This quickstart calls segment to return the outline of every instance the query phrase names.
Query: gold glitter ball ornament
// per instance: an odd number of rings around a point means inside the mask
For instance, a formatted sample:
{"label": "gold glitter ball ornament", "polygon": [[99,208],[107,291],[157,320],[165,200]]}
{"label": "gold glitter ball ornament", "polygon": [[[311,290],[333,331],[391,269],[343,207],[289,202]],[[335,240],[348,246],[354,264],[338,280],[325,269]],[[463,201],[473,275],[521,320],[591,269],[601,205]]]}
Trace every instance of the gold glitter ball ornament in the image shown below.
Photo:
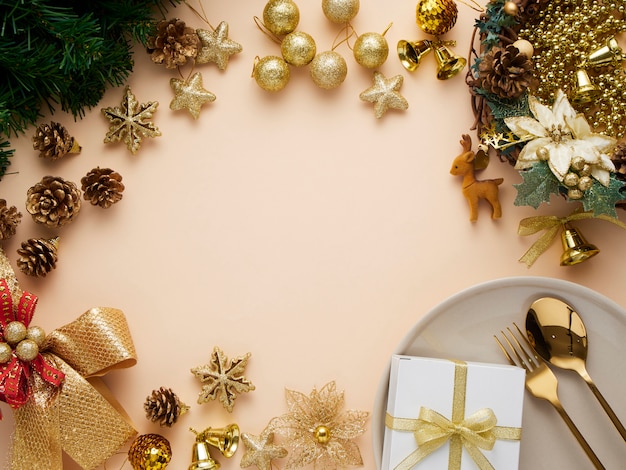
{"label": "gold glitter ball ornament", "polygon": [[27,334],[27,329],[25,325],[21,322],[17,321],[12,321],[7,324],[4,330],[4,338],[9,345],[15,345],[25,339]]}
{"label": "gold glitter ball ornament", "polygon": [[417,3],[416,10],[416,20],[417,24],[425,33],[437,36],[442,35],[450,31],[455,24],[458,16],[458,11],[456,3],[452,0],[421,0]]}
{"label": "gold glitter ball ornament", "polygon": [[359,11],[360,5],[359,0],[322,0],[322,9],[324,14],[331,22],[339,24],[347,23],[355,17]]}
{"label": "gold glitter ball ornament", "polygon": [[370,32],[359,36],[355,42],[353,49],[354,58],[359,65],[372,69],[382,66],[388,57],[389,49],[388,42],[382,34]]}
{"label": "gold glitter ball ornament", "polygon": [[291,0],[271,0],[264,6],[263,17],[264,25],[269,31],[278,36],[282,36],[293,32],[299,24],[300,14],[298,6]]}
{"label": "gold glitter ball ornament", "polygon": [[39,354],[39,348],[37,344],[33,341],[29,339],[25,339],[20,341],[15,348],[15,353],[17,357],[21,360],[25,362],[29,362],[34,360]]}
{"label": "gold glitter ball ornament", "polygon": [[298,67],[307,65],[312,61],[316,54],[316,45],[312,36],[304,32],[298,32],[300,31],[290,33],[281,41],[281,52],[283,57],[288,64]]}
{"label": "gold glitter ball ornament", "polygon": [[0,364],[4,364],[9,362],[12,356],[12,349],[10,345],[8,343],[0,342]]}
{"label": "gold glitter ball ornament", "polygon": [[171,447],[168,440],[159,434],[144,434],[138,436],[131,445],[128,452],[128,459],[131,465],[134,470],[162,470],[166,468],[171,459],[172,455]]}
{"label": "gold glitter ball ornament", "polygon": [[519,12],[519,8],[517,4],[513,1],[506,1],[503,7],[503,12],[508,15],[511,16],[516,16]]}
{"label": "gold glitter ball ornament", "polygon": [[347,75],[347,64],[344,58],[338,53],[334,51],[326,51],[316,55],[310,65],[310,75],[314,83],[320,88],[329,90],[339,87],[343,82]]}
{"label": "gold glitter ball ornament", "polygon": [[258,85],[263,89],[267,91],[276,92],[281,90],[288,84],[290,77],[290,70],[288,65],[282,57],[274,56],[267,56],[259,59],[255,64],[253,72],[253,76]]}

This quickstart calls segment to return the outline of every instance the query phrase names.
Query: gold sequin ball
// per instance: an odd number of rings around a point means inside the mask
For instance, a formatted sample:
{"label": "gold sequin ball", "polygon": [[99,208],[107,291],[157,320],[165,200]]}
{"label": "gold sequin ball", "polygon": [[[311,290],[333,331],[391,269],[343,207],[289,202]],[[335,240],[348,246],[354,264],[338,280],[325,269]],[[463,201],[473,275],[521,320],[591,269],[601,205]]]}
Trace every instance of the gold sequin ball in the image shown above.
{"label": "gold sequin ball", "polygon": [[[595,131],[604,133],[620,139],[625,136],[626,120],[626,75],[623,68],[624,56],[618,43],[621,39],[617,36],[626,29],[626,1],[578,0],[554,0],[546,3],[537,15],[526,20],[519,32],[519,37],[532,43],[535,50],[533,58],[538,87],[533,93],[541,101],[549,105],[553,102],[556,91],[561,88],[568,96],[578,111],[583,113]],[[590,55],[604,48],[609,50],[603,62],[589,60]],[[593,91],[593,99],[577,101],[576,96],[583,89]]]}

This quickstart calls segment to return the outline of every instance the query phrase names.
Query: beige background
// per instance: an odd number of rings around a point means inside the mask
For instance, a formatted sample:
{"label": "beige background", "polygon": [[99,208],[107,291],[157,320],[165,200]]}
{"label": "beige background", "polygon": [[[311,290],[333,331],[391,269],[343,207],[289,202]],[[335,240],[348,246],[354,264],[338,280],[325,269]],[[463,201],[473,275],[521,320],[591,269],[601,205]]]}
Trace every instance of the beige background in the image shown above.
{"label": "beige background", "polygon": [[[0,196],[25,213],[17,235],[3,246],[14,264],[20,242],[33,237],[61,236],[58,268],[42,280],[19,276],[22,287],[40,297],[34,322],[49,331],[68,322],[93,306],[114,306],[126,312],[140,360],[133,369],[111,373],[105,380],[133,419],[140,433],[157,432],[169,438],[174,451],[173,469],[187,468],[193,437],[187,427],[218,427],[236,421],[244,432],[259,434],[270,419],[286,412],[285,387],[307,393],[333,380],[345,391],[346,407],[371,411],[378,383],[393,349],[409,328],[435,305],[462,289],[500,277],[535,275],[559,278],[583,284],[624,305],[624,232],[609,223],[584,221],[577,225],[603,252],[591,261],[569,269],[558,266],[561,249],[556,243],[530,270],[517,260],[535,239],[517,237],[518,220],[536,213],[566,215],[573,208],[559,199],[539,210],[513,206],[519,174],[497,159],[479,178],[504,176],[500,194],[505,213],[500,221],[491,221],[487,206],[481,205],[479,222],[471,225],[459,178],[449,175],[450,162],[461,150],[460,135],[469,132],[473,119],[463,75],[437,82],[432,54],[414,74],[404,71],[394,51],[397,40],[426,38],[414,23],[415,2],[363,1],[353,24],[358,33],[389,31],[390,57],[380,70],[387,77],[402,73],[405,80],[401,91],[410,104],[406,113],[392,110],[376,121],[372,105],[359,100],[359,94],[371,85],[372,71],[359,67],[345,43],[335,49],[347,59],[349,70],[345,83],[333,92],[316,88],[305,69],[292,69],[291,83],[277,95],[261,90],[250,76],[255,57],[281,53],[279,47],[258,29],[252,18],[262,14],[264,1],[241,0],[234,2],[204,1],[203,6],[214,27],[223,19],[230,24],[230,37],[244,46],[222,73],[212,64],[199,65],[205,88],[218,96],[216,102],[205,105],[198,121],[185,111],[171,112],[169,79],[179,74],[152,63],[142,48],[135,50],[135,70],[128,82],[140,102],[155,100],[161,104],[153,119],[163,137],[145,140],[134,157],[123,144],[102,144],[109,125],[99,108],[119,105],[124,88],[110,89],[99,106],[77,122],[62,113],[54,114],[82,144],[83,152],[54,163],[43,162],[32,148],[32,129],[11,143],[17,148],[11,169],[0,185]],[[123,175],[126,188],[122,202],[105,211],[85,203],[77,220],[54,232],[35,224],[23,208],[27,189],[49,173],[76,182],[95,166],[111,167]],[[230,357],[253,353],[245,373],[257,390],[239,397],[231,415],[219,403],[195,404],[200,385],[188,369],[206,363],[216,344]],[[144,419],[143,402],[152,389],[170,386],[193,410],[171,429],[162,429]],[[300,29],[314,36],[319,52],[331,48],[340,28],[324,18],[320,2],[300,2]],[[459,2],[459,21],[446,38],[459,41],[455,51],[466,56],[476,12]],[[1,403],[0,455],[4,455],[13,424],[10,408]],[[374,468],[370,429],[358,441],[367,469]],[[185,6],[169,11],[195,28],[208,28]],[[230,461],[218,457],[224,469],[238,468],[241,454]],[[124,455],[113,458],[106,468],[120,468]]]}

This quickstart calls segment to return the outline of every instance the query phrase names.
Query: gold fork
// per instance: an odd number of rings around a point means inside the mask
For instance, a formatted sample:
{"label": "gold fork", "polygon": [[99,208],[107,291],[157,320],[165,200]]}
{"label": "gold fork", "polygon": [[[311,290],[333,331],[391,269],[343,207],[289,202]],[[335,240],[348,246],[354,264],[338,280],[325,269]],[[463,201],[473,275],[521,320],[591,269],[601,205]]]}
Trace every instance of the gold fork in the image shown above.
{"label": "gold fork", "polygon": [[[496,336],[494,337],[510,364],[524,368],[526,372],[525,384],[528,391],[534,396],[548,401],[557,411],[594,465],[596,469],[606,469],[600,461],[563,407],[558,396],[558,380],[542,359],[535,355],[531,356],[518,340],[512,330],[507,327],[509,338],[504,330],[501,333],[512,354],[511,355]],[[513,323],[523,341],[531,352],[533,351],[530,344],[517,325]]]}

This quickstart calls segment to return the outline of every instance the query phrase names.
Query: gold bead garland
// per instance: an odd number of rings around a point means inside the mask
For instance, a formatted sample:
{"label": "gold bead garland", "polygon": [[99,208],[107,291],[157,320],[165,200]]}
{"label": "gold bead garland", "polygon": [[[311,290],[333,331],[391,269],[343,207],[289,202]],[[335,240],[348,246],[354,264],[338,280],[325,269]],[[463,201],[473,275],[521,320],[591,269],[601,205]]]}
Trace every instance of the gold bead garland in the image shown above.
{"label": "gold bead garland", "polygon": [[[624,15],[626,8],[626,1],[622,0],[607,2],[592,0],[554,0],[546,4],[535,17],[528,19],[519,31],[519,37],[527,40],[534,46],[535,52],[533,56],[535,71],[539,84],[533,95],[546,104],[553,103],[556,90],[561,89],[570,97],[576,90],[576,73],[582,66],[590,53],[605,45],[607,40],[626,30],[626,22]],[[590,79],[601,91],[598,98],[589,103],[578,105],[578,110],[584,113],[594,130],[618,138],[624,137],[626,122],[626,75],[620,64],[616,63],[597,67],[585,67]]]}

